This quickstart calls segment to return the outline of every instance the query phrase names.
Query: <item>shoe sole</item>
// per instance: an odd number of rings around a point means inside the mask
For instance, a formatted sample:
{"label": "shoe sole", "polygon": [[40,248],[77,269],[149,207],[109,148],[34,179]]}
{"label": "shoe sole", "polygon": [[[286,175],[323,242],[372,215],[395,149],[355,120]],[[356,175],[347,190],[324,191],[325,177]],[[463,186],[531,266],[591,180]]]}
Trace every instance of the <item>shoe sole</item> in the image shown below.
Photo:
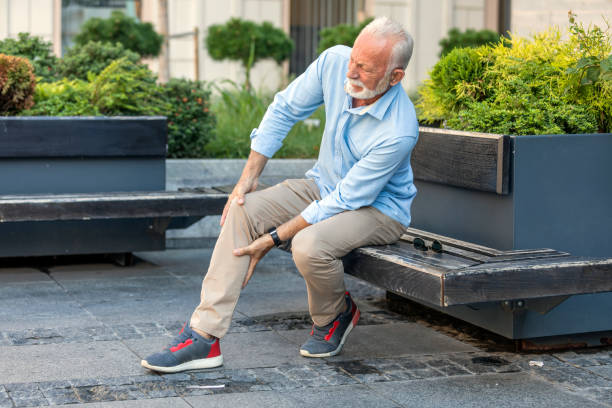
{"label": "shoe sole", "polygon": [[150,365],[146,360],[141,360],[141,365],[146,368],[155,371],[165,373],[174,373],[189,370],[212,368],[217,367],[223,365],[223,355],[218,355],[220,356],[190,361],[176,366],[168,367]]}
{"label": "shoe sole", "polygon": [[335,355],[339,354],[345,342],[348,335],[356,324],[360,317],[360,312],[358,308],[352,320],[341,339],[340,343],[336,349],[330,352],[325,353],[313,354],[310,353],[306,350],[300,348],[300,354],[305,357],[319,358],[335,356]]}

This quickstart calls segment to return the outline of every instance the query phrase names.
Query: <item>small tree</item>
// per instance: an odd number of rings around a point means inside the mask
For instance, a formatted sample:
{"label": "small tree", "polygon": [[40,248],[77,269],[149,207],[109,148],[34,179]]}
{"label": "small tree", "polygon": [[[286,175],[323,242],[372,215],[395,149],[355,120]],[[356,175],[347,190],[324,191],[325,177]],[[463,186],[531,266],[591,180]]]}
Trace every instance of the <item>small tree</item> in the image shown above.
{"label": "small tree", "polygon": [[109,19],[91,18],[84,23],[80,33],[74,38],[77,45],[84,45],[91,41],[97,41],[114,43],[119,42],[127,49],[135,52],[144,57],[156,56],[160,54],[163,37],[156,33],[151,23],[142,23],[133,18],[127,16],[120,11],[114,11]]}
{"label": "small tree", "polygon": [[8,38],[0,42],[0,53],[27,58],[32,63],[34,70],[34,74],[46,82],[55,80],[55,68],[57,59],[52,52],[52,43],[45,41],[40,37],[32,36],[27,33],[19,33],[17,39]]}
{"label": "small tree", "polygon": [[346,24],[340,24],[336,26],[322,29],[319,33],[320,39],[317,51],[319,54],[331,47],[337,45],[345,45],[351,47],[353,46],[355,40],[363,28],[373,20],[373,18],[368,18],[357,26]]}
{"label": "small tree", "polygon": [[262,59],[274,59],[279,65],[290,56],[294,46],[292,40],[280,29],[267,22],[260,24],[232,17],[226,24],[211,25],[208,30],[208,34],[205,40],[205,45],[211,57],[216,60],[222,60],[227,59],[240,61],[245,69],[245,86],[250,89],[250,70],[255,63]]}

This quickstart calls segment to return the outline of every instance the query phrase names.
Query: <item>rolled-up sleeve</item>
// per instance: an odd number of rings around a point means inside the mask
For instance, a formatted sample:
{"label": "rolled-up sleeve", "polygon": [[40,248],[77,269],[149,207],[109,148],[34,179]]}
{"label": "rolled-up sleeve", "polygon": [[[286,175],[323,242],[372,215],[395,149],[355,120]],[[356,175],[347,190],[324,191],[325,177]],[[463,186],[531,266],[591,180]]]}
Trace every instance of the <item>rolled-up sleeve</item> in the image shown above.
{"label": "rolled-up sleeve", "polygon": [[308,223],[315,224],[343,211],[350,210],[355,210],[372,204],[389,181],[402,162],[408,157],[416,142],[416,137],[406,136],[391,139],[375,147],[355,164],[329,194],[322,199],[311,203],[301,214]]}
{"label": "rolled-up sleeve", "polygon": [[268,108],[258,128],[253,129],[250,136],[251,140],[251,149],[269,158],[273,156],[280,148],[285,137],[296,122],[308,118],[324,101],[322,83],[322,73],[327,55],[326,51],[284,90],[276,94],[273,102]]}

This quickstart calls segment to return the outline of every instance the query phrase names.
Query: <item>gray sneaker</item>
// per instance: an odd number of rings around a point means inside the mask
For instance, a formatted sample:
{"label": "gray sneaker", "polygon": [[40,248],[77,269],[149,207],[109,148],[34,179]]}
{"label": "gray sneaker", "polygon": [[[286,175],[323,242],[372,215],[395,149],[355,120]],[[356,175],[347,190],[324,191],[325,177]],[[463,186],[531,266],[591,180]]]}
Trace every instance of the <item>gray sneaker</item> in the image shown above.
{"label": "gray sneaker", "polygon": [[223,357],[221,353],[219,339],[208,340],[190,329],[183,330],[175,340],[175,344],[172,344],[160,352],[152,355],[141,361],[142,366],[151,370],[166,373],[174,373],[182,371],[217,367],[223,365]]}
{"label": "gray sneaker", "polygon": [[345,341],[348,335],[359,319],[360,313],[356,305],[350,296],[349,292],[346,292],[345,297],[347,305],[347,310],[339,315],[330,323],[324,327],[320,327],[313,324],[309,339],[300,347],[300,355],[307,357],[330,357],[336,355],[340,352]]}

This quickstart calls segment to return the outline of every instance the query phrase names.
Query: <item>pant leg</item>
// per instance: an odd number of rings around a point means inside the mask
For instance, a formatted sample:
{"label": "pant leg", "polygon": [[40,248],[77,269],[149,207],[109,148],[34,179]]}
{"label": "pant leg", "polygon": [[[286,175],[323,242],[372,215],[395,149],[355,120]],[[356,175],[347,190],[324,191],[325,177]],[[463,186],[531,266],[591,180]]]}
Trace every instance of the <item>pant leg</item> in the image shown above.
{"label": "pant leg", "polygon": [[277,226],[289,220],[302,211],[313,201],[320,199],[320,193],[313,180],[285,180],[284,182],[264,190],[245,195],[245,205],[231,204],[226,219],[214,248],[208,270],[202,284],[201,302],[192,315],[190,325],[216,337],[223,337],[229,328],[231,320],[248,268],[250,256],[235,257],[232,253],[233,249],[246,246],[273,227]]}
{"label": "pant leg", "polygon": [[312,319],[317,326],[324,326],[330,323],[345,308],[344,295],[345,291],[344,280],[344,270],[341,258],[355,248],[368,245],[382,245],[396,242],[405,230],[403,225],[372,207],[364,207],[354,211],[345,211],[302,230],[293,238],[292,245],[293,258],[298,269],[303,276],[307,285],[309,309]]}

